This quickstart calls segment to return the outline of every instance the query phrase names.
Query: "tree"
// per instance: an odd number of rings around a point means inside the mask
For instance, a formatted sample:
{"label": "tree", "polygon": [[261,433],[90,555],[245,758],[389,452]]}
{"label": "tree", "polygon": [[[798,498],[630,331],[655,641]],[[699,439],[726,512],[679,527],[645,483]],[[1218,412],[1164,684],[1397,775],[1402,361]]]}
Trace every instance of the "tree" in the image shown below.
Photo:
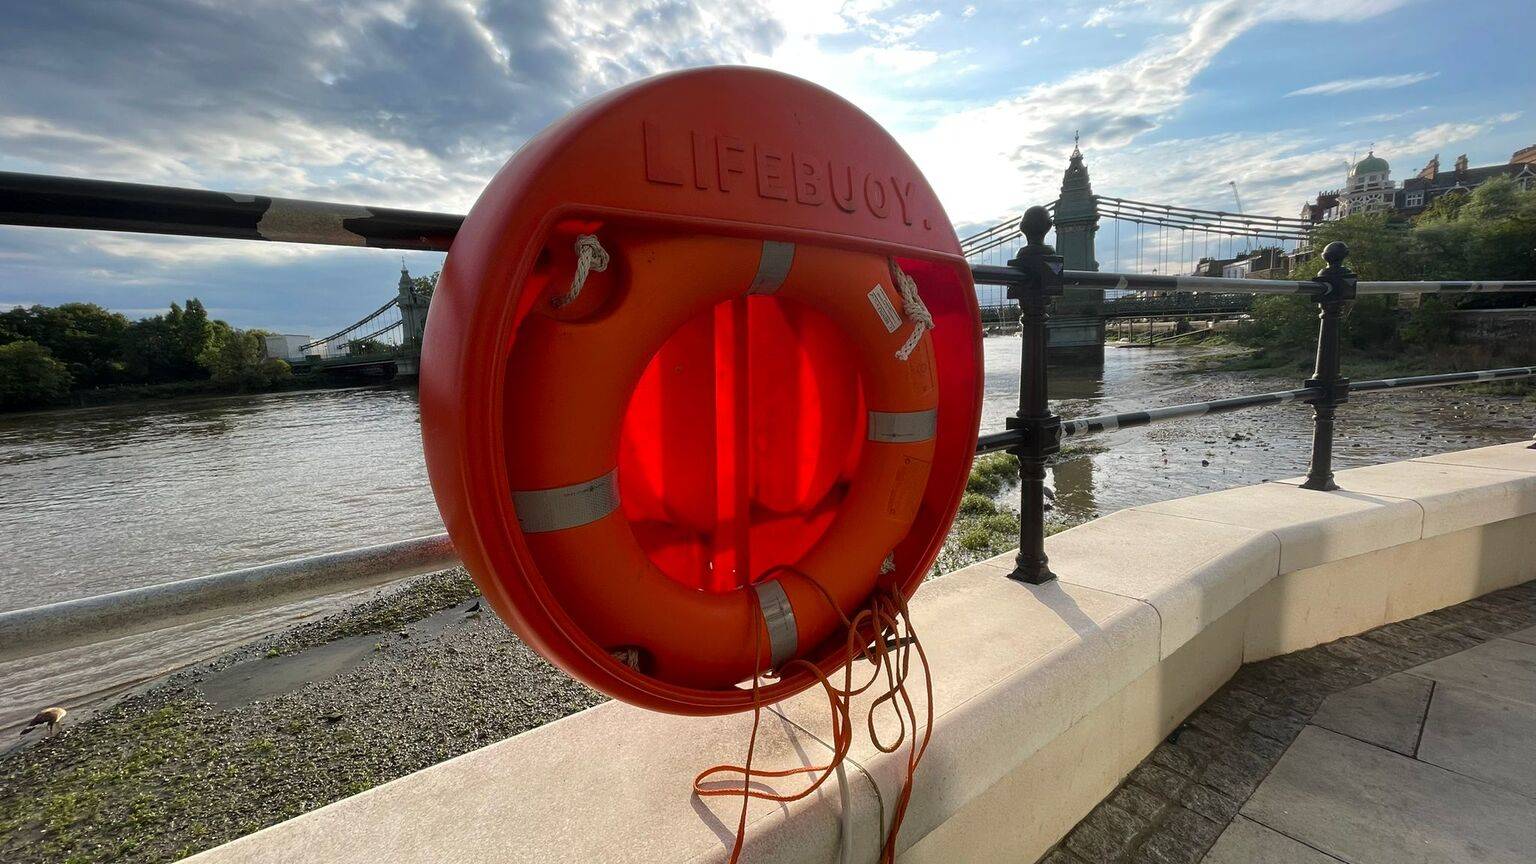
{"label": "tree", "polygon": [[198,298],[189,298],[176,326],[176,340],[179,351],[178,362],[190,377],[194,377],[202,371],[199,359],[212,334],[212,329],[205,308]]}
{"label": "tree", "polygon": [[411,283],[413,291],[429,300],[433,297],[441,275],[441,271],[437,271],[429,276],[411,277]]}
{"label": "tree", "polygon": [[[178,329],[163,314],[139,320],[130,325],[123,338],[123,357],[128,373],[134,380],[151,383],[161,383],[176,380],[181,367],[179,360],[180,349]],[[177,309],[177,319],[181,312]]]}
{"label": "tree", "polygon": [[[1412,272],[1413,240],[1410,224],[1387,213],[1353,214],[1337,220],[1319,224],[1313,231],[1310,242],[1314,249],[1320,250],[1333,241],[1343,241],[1349,248],[1347,264],[1362,280],[1399,280],[1420,278]],[[1309,279],[1313,277],[1323,262],[1315,258],[1298,264],[1290,278]]]}
{"label": "tree", "polygon": [[68,368],[52,356],[47,348],[32,340],[19,340],[0,346],[0,409],[8,410],[45,405],[64,397],[70,391],[71,378]]}
{"label": "tree", "polygon": [[358,356],[381,353],[386,353],[392,350],[390,346],[375,338],[349,340],[347,344],[348,355]]}
{"label": "tree", "polygon": [[[1536,190],[1523,190],[1507,176],[1488,180],[1469,193],[1461,190],[1437,198],[1431,207],[1410,222],[1386,213],[1358,214],[1317,226],[1310,241],[1315,250],[1337,239],[1349,245],[1348,267],[1365,280],[1503,280],[1536,279]],[[1532,302],[1531,294],[1471,294],[1444,301],[1428,298],[1406,316],[1394,297],[1364,296],[1352,303],[1344,323],[1344,337],[1350,345],[1360,349],[1396,348],[1402,341],[1427,348],[1448,343],[1453,333],[1449,312],[1454,307],[1520,305]],[[1316,310],[1302,297],[1257,298],[1253,308],[1253,323],[1245,329],[1245,340],[1261,345],[1296,349],[1315,340]],[[1297,265],[1291,278],[1310,279],[1322,262],[1315,258]]]}
{"label": "tree", "polygon": [[185,308],[173,302],[166,314],[141,319],[129,326],[123,337],[123,361],[130,375],[138,380],[155,383],[206,378],[207,372],[200,359],[221,322],[210,322],[203,304],[196,298],[190,298]]}
{"label": "tree", "polygon": [[213,381],[222,385],[253,389],[264,389],[291,376],[291,368],[284,360],[265,357],[264,331],[255,330],[241,331],[225,326],[210,328],[212,334],[199,357],[199,361],[209,372]]}
{"label": "tree", "polygon": [[17,307],[0,314],[0,344],[26,340],[35,342],[48,350],[53,357],[67,366],[77,386],[92,387],[118,383],[124,376],[124,365],[121,359],[121,340],[129,325],[125,317],[89,303],[69,303],[54,307],[35,305],[29,308]]}

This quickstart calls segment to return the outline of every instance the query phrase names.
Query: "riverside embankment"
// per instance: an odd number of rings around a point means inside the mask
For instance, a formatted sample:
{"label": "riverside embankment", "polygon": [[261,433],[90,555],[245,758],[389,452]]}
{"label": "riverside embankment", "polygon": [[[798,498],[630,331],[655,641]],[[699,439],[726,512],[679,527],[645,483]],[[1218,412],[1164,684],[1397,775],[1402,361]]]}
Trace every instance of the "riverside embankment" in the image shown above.
{"label": "riverside embankment", "polygon": [[[123,657],[120,644],[68,659],[74,679],[45,673],[56,658],[8,670],[30,698],[15,714],[62,701],[74,712],[56,739],[34,739],[0,757],[0,835],[7,860],[170,860],[594,704],[599,697],[550,668],[476,605],[473,587],[462,573],[451,571],[360,597],[335,598],[303,612],[307,621],[94,709],[62,691],[66,683]],[[1117,434],[1100,446],[1068,452],[1052,466],[1061,522],[1196,491],[1292,475],[1304,467],[1308,414],[1300,410],[1206,418]],[[1342,428],[1340,461],[1356,464],[1450,448],[1526,437],[1536,408],[1518,396],[1444,394],[1408,393],[1408,401],[1358,399]],[[1060,374],[1063,412],[1078,415],[1284,386],[1284,380],[1251,373],[1193,372],[1190,351],[1111,351],[1102,373]],[[975,503],[948,550],[950,565],[1008,540],[1009,516]],[[1011,410],[1014,341],[989,339],[988,429]],[[263,411],[248,405],[213,438],[248,442]],[[291,610],[208,633],[211,640],[259,632],[296,613]],[[991,464],[973,475],[983,497],[1007,470]],[[203,458],[259,467],[211,446]],[[309,416],[310,434],[330,423],[324,416]],[[169,438],[196,445],[196,435]],[[967,549],[968,532],[982,549]]]}
{"label": "riverside embankment", "polygon": [[[0,563],[0,609],[22,607],[441,531],[423,468],[414,391],[407,389],[357,389],[134,405],[0,417],[0,534],[20,539]],[[1312,430],[1305,405],[1287,409],[1201,418],[1121,432],[1057,461],[1052,470],[1058,520],[1077,521],[1128,506],[1302,473]],[[307,603],[0,666],[0,731],[23,721],[41,704],[86,702],[283,627],[355,604],[364,594]],[[1528,437],[1536,407],[1518,397],[1431,390],[1358,397],[1341,410],[1338,462],[1344,467]],[[1062,414],[1078,416],[1296,386],[1302,372],[1211,370],[1209,348],[1108,349],[1102,369],[1054,369],[1051,386]],[[1018,338],[984,339],[987,373],[983,431],[997,431],[1017,404]]]}

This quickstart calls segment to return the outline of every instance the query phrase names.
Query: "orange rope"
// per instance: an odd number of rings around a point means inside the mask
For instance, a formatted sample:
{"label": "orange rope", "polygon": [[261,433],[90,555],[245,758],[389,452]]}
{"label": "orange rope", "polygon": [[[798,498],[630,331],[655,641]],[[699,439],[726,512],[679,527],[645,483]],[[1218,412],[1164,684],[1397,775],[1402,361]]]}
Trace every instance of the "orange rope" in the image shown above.
{"label": "orange rope", "polygon": [[[764,671],[752,679],[753,722],[744,765],[714,765],[695,776],[692,792],[701,797],[741,796],[742,805],[730,862],[736,864],[743,850],[749,802],[754,799],[785,803],[804,799],[819,789],[844,761],[852,745],[851,700],[869,689],[884,675],[885,687],[869,707],[866,723],[872,744],[883,753],[895,753],[908,738],[908,722],[912,730],[904,782],[893,812],[891,828],[882,845],[881,864],[894,862],[897,837],[909,803],[916,770],[932,736],[933,695],[928,661],[912,624],[905,598],[895,588],[881,587],[871,595],[870,604],[850,618],[840,610],[828,591],[808,574],[784,565],[765,571],[760,580],[778,572],[790,573],[812,585],[827,601],[846,627],[846,647],[849,659],[844,665],[842,687],[838,689],[816,664],[796,657],[786,665],[804,668],[815,677],[827,695],[832,719],[832,756],[828,764],[777,770],[754,769],[752,765],[761,717],[760,678],[778,678],[785,670]],[[926,692],[926,721],[920,725],[907,686],[914,648],[918,658]],[[753,778],[781,778],[815,774],[815,778],[806,788],[787,794],[752,789]],[[882,742],[875,724],[875,714],[884,703],[889,703],[899,726],[894,742]],[[853,664],[862,658],[875,666],[870,678],[858,687],[853,687]],[[707,788],[703,785],[718,775],[740,775],[741,787]],[[761,628],[753,624],[754,668],[761,668]],[[756,592],[748,592],[756,605]]]}

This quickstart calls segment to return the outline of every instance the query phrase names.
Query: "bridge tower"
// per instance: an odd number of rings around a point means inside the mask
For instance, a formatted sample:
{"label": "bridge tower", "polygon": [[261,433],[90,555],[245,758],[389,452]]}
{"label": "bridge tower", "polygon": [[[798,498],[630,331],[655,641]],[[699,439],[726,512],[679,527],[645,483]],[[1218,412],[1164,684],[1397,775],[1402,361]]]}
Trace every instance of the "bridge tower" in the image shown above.
{"label": "bridge tower", "polygon": [[[1062,255],[1066,269],[1095,271],[1099,269],[1095,254],[1095,241],[1099,219],[1097,204],[1083,157],[1076,140],[1065,172],[1054,216],[1058,252]],[[1070,289],[1055,303],[1050,323],[1049,346],[1053,354],[1090,361],[1102,358],[1104,345],[1103,292],[1097,289]]]}
{"label": "bridge tower", "polygon": [[412,353],[419,353],[422,343],[430,297],[416,291],[409,273],[402,260],[401,276],[398,285],[398,305],[402,321],[404,349]]}

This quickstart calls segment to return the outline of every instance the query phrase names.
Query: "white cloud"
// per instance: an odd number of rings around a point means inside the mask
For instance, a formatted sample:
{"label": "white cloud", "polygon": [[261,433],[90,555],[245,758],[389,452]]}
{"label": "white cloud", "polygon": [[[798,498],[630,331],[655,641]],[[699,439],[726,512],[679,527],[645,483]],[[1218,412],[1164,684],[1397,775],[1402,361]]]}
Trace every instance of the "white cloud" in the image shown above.
{"label": "white cloud", "polygon": [[1033,36],[1024,39],[1019,42],[1021,47],[1029,47],[1039,42],[1040,38],[1039,36]]}
{"label": "white cloud", "polygon": [[1438,73],[1417,72],[1404,74],[1341,79],[1326,82],[1291,91],[1285,95],[1289,97],[1320,95],[1334,95],[1358,91],[1394,89],[1413,85],[1436,77]]}
{"label": "white cloud", "polygon": [[[1074,73],[1060,80],[1036,85],[1017,95],[982,106],[953,112],[903,139],[957,223],[996,221],[1024,204],[1054,199],[1074,131],[1081,131],[1085,147],[1091,147],[1096,159],[1127,147],[1160,126],[1188,101],[1195,80],[1233,40],[1259,25],[1276,20],[1353,20],[1404,4],[1408,0],[1341,0],[1325,5],[1298,0],[1263,5],[1241,0],[1223,0],[1172,13],[1177,30],[1169,35],[1155,35],[1141,52],[1114,65]],[[977,179],[1013,177],[1012,183]]]}

